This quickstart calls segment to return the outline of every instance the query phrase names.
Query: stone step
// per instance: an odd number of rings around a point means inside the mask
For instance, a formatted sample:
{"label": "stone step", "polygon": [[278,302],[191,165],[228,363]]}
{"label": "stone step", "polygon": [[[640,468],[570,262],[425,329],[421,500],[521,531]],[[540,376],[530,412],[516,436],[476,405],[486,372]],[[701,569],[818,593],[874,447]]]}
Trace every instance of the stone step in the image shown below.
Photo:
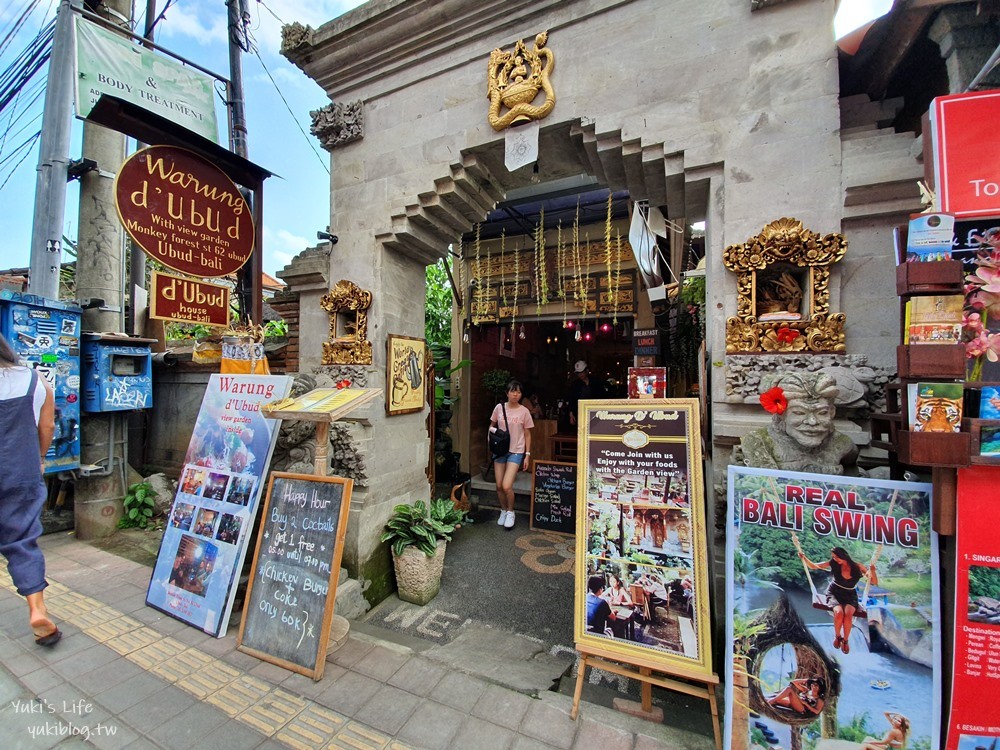
{"label": "stone step", "polygon": [[872,101],[867,94],[860,94],[846,97],[840,99],[841,123],[841,128],[850,128],[870,124],[875,124],[882,128],[891,124],[904,104],[904,99],[900,97],[878,101]]}
{"label": "stone step", "polygon": [[337,587],[335,601],[335,613],[349,620],[355,620],[361,617],[370,609],[370,605],[363,595],[363,587],[359,580],[348,578],[347,571],[342,568],[340,578]]}
{"label": "stone step", "polygon": [[869,124],[852,128],[841,128],[840,133],[841,141],[861,139],[877,135],[885,135],[894,134],[895,130],[891,127],[883,128],[878,128],[877,126]]}
{"label": "stone step", "polygon": [[881,131],[873,131],[873,135],[842,140],[842,153],[844,160],[851,158],[867,158],[889,153],[899,153],[910,155],[915,136],[911,133],[885,133]]}
{"label": "stone step", "polygon": [[866,186],[875,186],[883,184],[909,180],[916,181],[924,177],[924,167],[910,157],[889,159],[850,160],[844,162],[842,170],[842,184],[845,190]]}

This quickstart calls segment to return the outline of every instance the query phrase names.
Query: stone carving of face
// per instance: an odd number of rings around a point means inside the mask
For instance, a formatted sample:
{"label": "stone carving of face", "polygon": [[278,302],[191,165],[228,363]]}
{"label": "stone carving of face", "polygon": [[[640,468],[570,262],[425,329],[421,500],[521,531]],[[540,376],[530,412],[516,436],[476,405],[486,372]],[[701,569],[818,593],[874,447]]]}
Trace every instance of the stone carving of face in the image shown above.
{"label": "stone carving of face", "polygon": [[835,406],[828,400],[818,400],[790,399],[784,417],[785,433],[801,446],[809,448],[817,448],[834,430]]}

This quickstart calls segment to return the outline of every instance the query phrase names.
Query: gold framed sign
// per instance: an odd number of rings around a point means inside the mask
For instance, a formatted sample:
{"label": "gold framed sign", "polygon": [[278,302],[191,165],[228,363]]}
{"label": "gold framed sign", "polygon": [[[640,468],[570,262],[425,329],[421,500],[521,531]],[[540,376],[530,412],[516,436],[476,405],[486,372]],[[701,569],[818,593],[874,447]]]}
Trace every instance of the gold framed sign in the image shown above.
{"label": "gold framed sign", "polygon": [[387,339],[386,412],[390,416],[422,411],[426,403],[424,379],[425,375],[426,345],[424,340],[400,335],[389,334]]}
{"label": "gold framed sign", "polygon": [[579,651],[664,672],[713,678],[710,639],[708,573],[698,401],[694,399],[654,399],[638,402],[631,400],[583,400],[579,406],[580,435],[577,462],[577,537],[575,619],[575,641]]}

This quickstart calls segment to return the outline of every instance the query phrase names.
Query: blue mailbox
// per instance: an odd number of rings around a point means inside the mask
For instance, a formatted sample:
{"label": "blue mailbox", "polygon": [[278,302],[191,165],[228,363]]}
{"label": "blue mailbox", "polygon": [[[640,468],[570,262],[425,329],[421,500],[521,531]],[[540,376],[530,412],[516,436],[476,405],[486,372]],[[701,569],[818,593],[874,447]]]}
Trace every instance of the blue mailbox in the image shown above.
{"label": "blue mailbox", "polygon": [[156,340],[84,332],[82,346],[82,408],[84,412],[105,412],[147,409],[152,407],[152,368],[150,344]]}
{"label": "blue mailbox", "polygon": [[75,304],[10,290],[0,290],[0,329],[18,355],[53,387],[55,406],[55,431],[53,441],[44,459],[44,473],[49,474],[76,469],[80,466],[80,326],[82,310]]}

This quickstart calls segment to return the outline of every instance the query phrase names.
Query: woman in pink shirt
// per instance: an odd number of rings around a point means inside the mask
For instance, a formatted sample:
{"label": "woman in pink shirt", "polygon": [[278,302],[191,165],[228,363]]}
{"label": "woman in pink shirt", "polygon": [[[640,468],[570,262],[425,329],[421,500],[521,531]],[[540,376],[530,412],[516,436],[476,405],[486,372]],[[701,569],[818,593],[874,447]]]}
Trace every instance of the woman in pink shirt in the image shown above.
{"label": "woman in pink shirt", "polygon": [[496,405],[491,416],[490,432],[499,427],[510,434],[509,452],[501,456],[493,456],[494,469],[500,514],[497,524],[509,529],[513,527],[515,522],[514,505],[515,497],[513,485],[519,470],[527,471],[530,465],[531,431],[534,425],[532,417],[528,409],[520,404],[523,389],[518,381],[512,379],[507,386],[507,399],[506,403]]}

